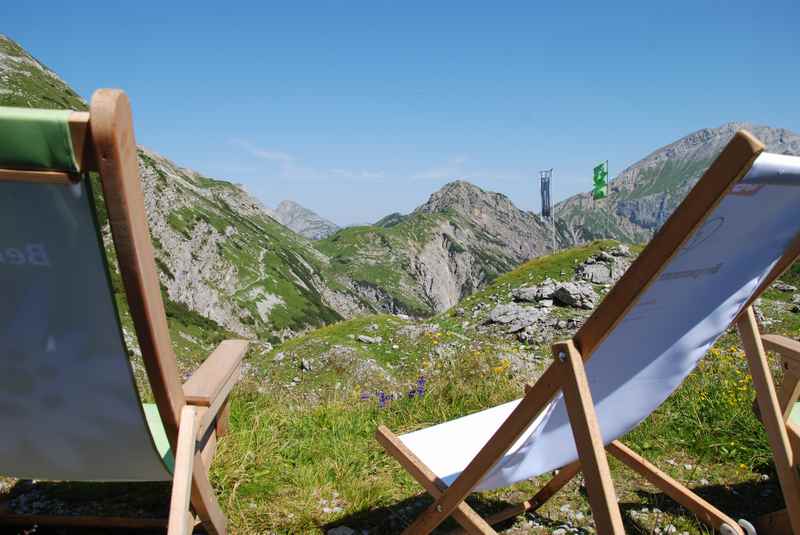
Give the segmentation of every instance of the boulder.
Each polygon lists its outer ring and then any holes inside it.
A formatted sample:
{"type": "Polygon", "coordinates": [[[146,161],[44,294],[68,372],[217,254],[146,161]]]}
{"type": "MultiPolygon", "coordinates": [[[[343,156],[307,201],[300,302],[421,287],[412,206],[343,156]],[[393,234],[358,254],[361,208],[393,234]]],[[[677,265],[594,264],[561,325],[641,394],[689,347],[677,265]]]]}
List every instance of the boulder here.
{"type": "Polygon", "coordinates": [[[366,335],[361,334],[357,338],[358,340],[364,343],[373,344],[380,343],[384,340],[379,336],[373,337],[366,335]]]}
{"type": "Polygon", "coordinates": [[[497,305],[489,314],[488,321],[492,323],[507,325],[507,333],[513,333],[519,331],[528,326],[533,325],[546,313],[534,307],[526,307],[513,303],[497,305]]]}
{"type": "Polygon", "coordinates": [[[538,287],[521,287],[519,288],[515,288],[512,292],[512,296],[516,301],[531,302],[537,302],[537,297],[538,287]]]}
{"type": "Polygon", "coordinates": [[[781,281],[777,281],[771,286],[775,289],[779,291],[788,293],[797,291],[797,287],[783,282],[781,281]]]}
{"type": "Polygon", "coordinates": [[[608,252],[613,256],[618,257],[630,257],[631,253],[630,249],[624,244],[620,244],[615,247],[608,252]]]}
{"type": "Polygon", "coordinates": [[[585,263],[578,267],[576,274],[578,278],[597,284],[609,284],[613,281],[612,272],[612,265],[601,263],[585,263]]]}
{"type": "Polygon", "coordinates": [[[624,273],[630,265],[630,261],[620,257],[615,257],[603,251],[597,258],[590,258],[576,268],[576,279],[584,280],[596,284],[614,284],[624,273]]]}
{"type": "Polygon", "coordinates": [[[591,284],[581,281],[561,283],[552,295],[555,300],[564,305],[577,308],[590,309],[594,308],[598,297],[591,284]]]}
{"type": "Polygon", "coordinates": [[[552,279],[546,278],[541,284],[534,286],[525,286],[513,289],[512,291],[512,296],[516,301],[533,302],[551,298],[552,294],[558,286],[558,283],[552,279]]]}

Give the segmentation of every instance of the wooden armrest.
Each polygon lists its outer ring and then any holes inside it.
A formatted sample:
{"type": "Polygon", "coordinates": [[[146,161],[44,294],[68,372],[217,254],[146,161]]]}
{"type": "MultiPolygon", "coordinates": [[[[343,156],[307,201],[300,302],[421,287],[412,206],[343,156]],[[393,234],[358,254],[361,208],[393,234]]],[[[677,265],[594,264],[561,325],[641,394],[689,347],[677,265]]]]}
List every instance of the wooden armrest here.
{"type": "Polygon", "coordinates": [[[184,395],[188,404],[210,407],[225,389],[226,384],[230,381],[235,372],[239,370],[241,362],[248,348],[248,342],[244,340],[226,340],[221,343],[192,375],[183,386],[184,395]]]}
{"type": "Polygon", "coordinates": [[[800,342],[780,335],[762,335],[762,341],[765,349],[776,352],[781,355],[786,369],[792,369],[795,373],[800,372],[800,342]]]}

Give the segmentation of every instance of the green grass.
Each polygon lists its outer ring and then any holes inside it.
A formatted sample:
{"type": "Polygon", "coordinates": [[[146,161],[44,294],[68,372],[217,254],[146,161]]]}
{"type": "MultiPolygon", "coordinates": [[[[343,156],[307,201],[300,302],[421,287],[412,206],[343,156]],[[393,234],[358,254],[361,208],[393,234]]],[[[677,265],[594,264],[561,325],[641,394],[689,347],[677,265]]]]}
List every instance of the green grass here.
{"type": "MultiPolygon", "coordinates": [[[[357,389],[332,390],[310,403],[305,390],[298,389],[288,393],[273,389],[257,395],[246,385],[234,406],[234,433],[222,443],[222,463],[214,471],[237,532],[314,533],[339,523],[376,533],[397,532],[430,502],[411,478],[371,438],[377,425],[384,424],[399,433],[445,421],[521,396],[522,385],[501,358],[501,341],[484,334],[454,346],[454,353],[445,360],[432,356],[435,345],[463,340],[458,316],[445,312],[429,321],[440,330],[394,352],[401,356],[410,346],[417,359],[400,382],[412,387],[414,374],[422,370],[428,381],[425,398],[399,399],[381,410],[374,396],[361,402],[357,389]],[[332,503],[343,509],[326,513],[323,508],[332,503]]],[[[752,411],[753,392],[737,337],[732,333],[724,336],[672,397],[623,440],[675,478],[693,488],[735,518],[750,518],[780,508],[781,502],[765,434],[752,411]]],[[[656,527],[676,526],[678,532],[709,533],[701,523],[642,480],[612,460],[612,469],[629,533],[652,533],[656,527]],[[659,508],[663,514],[637,514],[641,509],[659,508]]],[[[460,304],[465,307],[506,298],[509,288],[536,283],[548,277],[570,277],[578,263],[615,243],[598,242],[526,263],[460,304]]],[[[334,345],[354,345],[352,338],[373,323],[378,326],[374,334],[397,341],[396,332],[410,323],[386,316],[373,316],[329,326],[288,342],[275,350],[310,357],[334,345]]],[[[543,527],[532,532],[547,533],[567,520],[563,507],[589,515],[589,506],[577,483],[571,483],[534,517],[543,527]]],[[[470,504],[486,515],[506,504],[529,496],[546,481],[545,477],[509,488],[473,496],[470,504]]],[[[800,337],[795,315],[786,316],[784,308],[766,300],[761,309],[775,320],[772,331],[800,337]]],[[[381,344],[365,348],[371,358],[381,358],[381,344]]],[[[315,383],[312,390],[322,390],[328,378],[315,383]]]]}
{"type": "MultiPolygon", "coordinates": [[[[310,406],[303,398],[246,391],[238,395],[233,406],[233,433],[223,441],[214,475],[237,532],[311,533],[339,522],[378,533],[393,533],[430,501],[419,496],[420,488],[378,445],[371,435],[380,423],[399,433],[448,420],[521,396],[521,385],[487,352],[466,352],[447,362],[432,365],[428,371],[428,391],[425,397],[392,401],[382,410],[374,399],[362,402],[351,392],[310,406]],[[323,499],[342,507],[340,512],[324,513],[323,499]]],[[[765,437],[751,410],[752,392],[742,372],[743,357],[730,339],[725,338],[669,401],[624,440],[674,477],[716,498],[715,502],[734,517],[748,517],[774,509],[780,505],[765,437]],[[726,491],[719,485],[734,485],[739,495],[726,491]],[[768,474],[773,479],[762,483],[762,474],[768,474]]],[[[657,506],[666,512],[658,525],[672,524],[691,533],[708,532],[695,519],[614,462],[612,467],[623,507],[629,510],[657,506]]],[[[482,513],[494,512],[510,501],[531,495],[547,479],[543,477],[510,488],[474,496],[471,503],[482,513]]],[[[585,497],[574,484],[558,496],[540,512],[545,517],[559,522],[564,504],[577,511],[590,512],[585,497]]],[[[637,522],[627,515],[635,533],[650,533],[653,527],[647,522],[637,522]]]]}
{"type": "MultiPolygon", "coordinates": [[[[287,341],[265,355],[252,352],[247,359],[249,372],[233,395],[231,433],[221,440],[211,476],[234,533],[319,533],[340,524],[374,533],[397,533],[431,502],[416,484],[373,438],[376,427],[382,424],[399,433],[433,425],[522,396],[524,377],[514,376],[506,358],[510,352],[548,354],[548,347],[523,347],[508,337],[462,327],[463,318],[451,310],[422,323],[386,315],[372,315],[328,325],[287,341]],[[336,347],[354,351],[357,363],[371,358],[390,373],[390,381],[365,383],[347,367],[321,367],[304,373],[297,368],[301,358],[314,361],[336,347]],[[425,397],[407,397],[420,375],[426,378],[425,397]],[[399,394],[382,409],[375,391],[399,394]],[[382,337],[381,343],[366,344],[357,340],[359,333],[382,337]],[[413,337],[402,333],[419,327],[426,328],[413,337]],[[293,376],[303,377],[298,385],[286,386],[293,376]]],[[[723,337],[671,398],[623,440],[672,476],[695,490],[734,518],[752,518],[782,506],[765,434],[752,412],[753,393],[736,335],[732,332],[723,337]]],[[[659,492],[612,460],[611,466],[628,533],[651,533],[670,524],[687,533],[709,533],[703,525],[659,492]],[[638,514],[643,509],[660,509],[662,513],[638,514]]],[[[550,278],[571,278],[578,263],[617,244],[603,241],[527,262],[461,303],[465,309],[507,300],[511,289],[550,278]]],[[[584,520],[570,520],[577,528],[586,529],[591,510],[577,479],[534,515],[527,516],[542,527],[513,533],[549,533],[569,520],[564,508],[585,514],[584,520]]],[[[484,515],[531,496],[548,478],[542,477],[504,489],[472,495],[469,503],[484,515]]],[[[765,298],[760,309],[773,321],[770,331],[800,337],[800,315],[787,312],[786,303],[765,298]]],[[[171,331],[197,329],[213,333],[216,329],[185,309],[168,304],[171,331]]],[[[78,494],[94,500],[102,492],[79,487],[55,487],[47,491],[74,503],[78,494]]],[[[799,274],[796,266],[785,278],[792,281],[799,274]]],[[[124,501],[116,492],[109,492],[113,503],[124,501]]],[[[442,534],[455,525],[450,521],[436,532],[442,534]]],[[[214,344],[214,338],[200,340],[200,344],[214,344]]]]}

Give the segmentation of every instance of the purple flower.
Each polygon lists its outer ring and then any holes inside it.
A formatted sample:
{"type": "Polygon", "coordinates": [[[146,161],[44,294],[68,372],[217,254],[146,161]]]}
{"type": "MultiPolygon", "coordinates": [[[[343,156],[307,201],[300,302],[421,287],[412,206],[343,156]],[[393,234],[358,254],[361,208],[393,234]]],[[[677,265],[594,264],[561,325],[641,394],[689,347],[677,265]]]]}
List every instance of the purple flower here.
{"type": "Polygon", "coordinates": [[[412,388],[408,393],[408,398],[411,399],[415,397],[416,392],[416,388],[412,388]]]}
{"type": "Polygon", "coordinates": [[[378,391],[378,396],[379,406],[380,408],[384,408],[386,404],[387,397],[383,391],[378,391]]]}
{"type": "Polygon", "coordinates": [[[361,401],[365,401],[369,399],[371,397],[369,393],[367,392],[362,392],[360,396],[361,401]]]}
{"type": "Polygon", "coordinates": [[[417,381],[417,396],[419,397],[423,397],[425,393],[425,387],[426,381],[424,377],[425,376],[420,376],[418,380],[417,381]]]}

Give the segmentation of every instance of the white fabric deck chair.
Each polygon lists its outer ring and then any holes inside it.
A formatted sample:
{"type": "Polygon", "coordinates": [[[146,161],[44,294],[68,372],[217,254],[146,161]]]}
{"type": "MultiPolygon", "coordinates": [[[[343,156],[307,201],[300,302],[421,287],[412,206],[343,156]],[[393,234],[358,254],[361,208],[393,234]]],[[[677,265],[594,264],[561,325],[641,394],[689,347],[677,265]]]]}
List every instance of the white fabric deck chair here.
{"type": "Polygon", "coordinates": [[[227,397],[239,377],[240,364],[248,343],[236,339],[223,342],[185,384],[181,384],[168,329],[144,208],[130,108],[126,96],[118,90],[99,90],[93,97],[89,113],[0,108],[0,302],[0,475],[28,479],[84,481],[173,481],[169,519],[158,519],[19,515],[0,502],[0,523],[81,526],[111,525],[117,528],[168,527],[171,534],[190,533],[195,524],[189,504],[209,533],[226,533],[226,521],[208,479],[208,466],[227,421],[227,397]],[[107,211],[123,284],[155,404],[141,404],[115,306],[96,208],[107,211]],[[106,207],[95,207],[88,171],[100,174],[106,207]]]}
{"type": "MultiPolygon", "coordinates": [[[[763,145],[746,132],[737,133],[693,189],[572,340],[553,345],[554,362],[521,399],[445,423],[400,436],[381,426],[376,434],[379,441],[434,498],[434,503],[406,530],[407,534],[426,535],[450,515],[469,533],[495,533],[491,525],[541,505],[582,470],[598,534],[623,533],[623,525],[604,450],[611,453],[715,529],[728,533],[740,533],[753,526],[735,521],[637,455],[617,440],[655,410],[683,381],[726,328],[736,321],[742,335],[762,412],[781,417],[763,349],[753,345],[758,331],[750,305],[791,263],[800,251],[800,158],[762,153],[763,145]],[[533,499],[484,520],[463,501],[473,491],[506,486],[559,468],[563,468],[533,499]]],[[[784,469],[789,460],[785,429],[770,434],[786,500],[794,503],[800,486],[796,473],[784,469]]]]}

